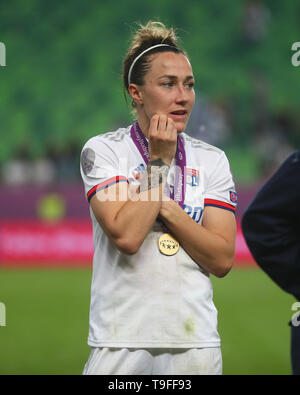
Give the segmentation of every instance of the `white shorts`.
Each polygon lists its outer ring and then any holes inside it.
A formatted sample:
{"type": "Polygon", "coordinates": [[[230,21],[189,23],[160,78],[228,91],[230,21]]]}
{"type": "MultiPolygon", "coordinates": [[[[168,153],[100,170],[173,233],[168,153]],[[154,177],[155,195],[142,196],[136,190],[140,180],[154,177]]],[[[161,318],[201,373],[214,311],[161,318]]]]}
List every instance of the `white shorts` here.
{"type": "Polygon", "coordinates": [[[155,349],[99,348],[92,348],[89,358],[83,370],[83,375],[222,375],[222,357],[220,347],[215,348],[187,349],[176,349],[172,348],[166,349],[155,349]]]}

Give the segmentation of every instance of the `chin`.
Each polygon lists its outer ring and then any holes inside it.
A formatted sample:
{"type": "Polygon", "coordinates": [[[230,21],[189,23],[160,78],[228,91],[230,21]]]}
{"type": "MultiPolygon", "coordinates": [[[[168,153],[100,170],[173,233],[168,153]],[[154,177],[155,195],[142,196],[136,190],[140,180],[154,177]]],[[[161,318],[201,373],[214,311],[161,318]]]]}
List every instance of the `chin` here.
{"type": "Polygon", "coordinates": [[[184,131],[186,127],[186,124],[180,123],[176,124],[178,123],[175,123],[176,129],[177,127],[177,132],[180,133],[184,131]]]}

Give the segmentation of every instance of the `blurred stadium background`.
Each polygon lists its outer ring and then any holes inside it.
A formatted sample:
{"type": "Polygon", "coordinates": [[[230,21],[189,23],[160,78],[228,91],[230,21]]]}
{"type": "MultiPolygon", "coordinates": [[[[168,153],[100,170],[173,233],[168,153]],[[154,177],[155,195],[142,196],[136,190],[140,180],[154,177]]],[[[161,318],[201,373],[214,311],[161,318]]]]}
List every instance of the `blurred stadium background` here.
{"type": "MultiPolygon", "coordinates": [[[[89,353],[87,343],[89,298],[91,274],[92,244],[91,224],[79,172],[80,149],[89,137],[132,123],[130,112],[125,102],[121,74],[121,64],[136,22],[146,23],[150,18],[175,27],[191,60],[196,81],[196,103],[189,123],[188,134],[224,149],[230,161],[239,197],[237,221],[260,186],[278,167],[287,156],[299,148],[300,135],[299,100],[300,67],[293,67],[291,60],[293,43],[300,40],[300,4],[297,0],[281,1],[212,1],[207,2],[170,0],[163,1],[78,1],[0,0],[0,41],[6,46],[6,67],[0,67],[0,178],[0,302],[6,313],[6,326],[0,326],[0,374],[80,374],[89,353]]],[[[216,305],[219,311],[219,330],[221,334],[225,374],[291,374],[289,324],[292,314],[291,307],[294,299],[279,289],[253,262],[239,229],[235,267],[225,279],[213,279],[216,305]]]]}

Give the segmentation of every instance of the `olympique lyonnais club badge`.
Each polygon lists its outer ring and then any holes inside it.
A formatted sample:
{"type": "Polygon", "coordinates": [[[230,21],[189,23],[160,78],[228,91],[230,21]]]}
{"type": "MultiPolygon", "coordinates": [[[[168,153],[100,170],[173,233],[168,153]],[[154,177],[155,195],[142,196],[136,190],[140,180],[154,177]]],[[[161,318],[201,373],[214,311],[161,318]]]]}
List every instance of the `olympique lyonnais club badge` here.
{"type": "Polygon", "coordinates": [[[179,248],[179,244],[178,241],[169,234],[167,233],[163,233],[165,234],[161,235],[158,241],[158,244],[160,252],[165,255],[169,256],[174,255],[178,252],[179,248]]]}
{"type": "Polygon", "coordinates": [[[191,186],[198,186],[199,184],[199,170],[194,169],[190,168],[186,168],[186,183],[191,186]]]}

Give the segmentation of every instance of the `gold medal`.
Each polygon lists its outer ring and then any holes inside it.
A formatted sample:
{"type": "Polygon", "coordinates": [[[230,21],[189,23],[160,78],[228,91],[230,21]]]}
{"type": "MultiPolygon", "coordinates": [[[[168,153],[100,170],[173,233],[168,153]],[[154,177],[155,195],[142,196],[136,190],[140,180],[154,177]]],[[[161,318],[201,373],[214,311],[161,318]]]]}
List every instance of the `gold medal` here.
{"type": "Polygon", "coordinates": [[[165,234],[161,235],[158,241],[158,246],[161,253],[169,256],[174,255],[178,252],[179,248],[179,244],[178,241],[169,234],[167,233],[163,233],[165,234]]]}

